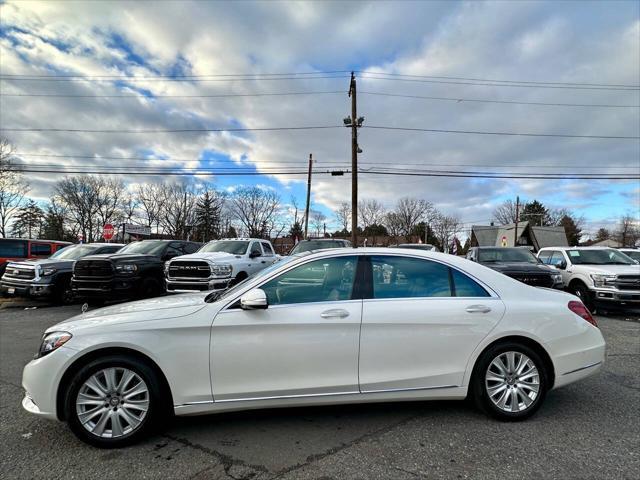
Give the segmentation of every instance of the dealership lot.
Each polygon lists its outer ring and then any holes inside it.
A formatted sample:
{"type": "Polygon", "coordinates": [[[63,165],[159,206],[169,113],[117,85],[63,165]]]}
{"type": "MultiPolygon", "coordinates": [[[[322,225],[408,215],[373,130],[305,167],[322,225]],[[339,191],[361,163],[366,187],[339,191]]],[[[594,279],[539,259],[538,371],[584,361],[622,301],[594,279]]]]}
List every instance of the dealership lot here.
{"type": "Polygon", "coordinates": [[[608,343],[607,362],[603,373],[551,393],[539,414],[528,422],[511,425],[490,420],[463,402],[405,403],[261,411],[177,419],[161,433],[140,444],[122,450],[99,450],[80,443],[64,425],[37,419],[22,410],[21,370],[35,352],[43,329],[80,311],[79,305],[68,307],[0,308],[0,366],[2,470],[4,478],[231,478],[237,479],[304,478],[324,479],[361,478],[634,478],[640,470],[640,323],[620,320],[621,314],[597,318],[608,343]]]}

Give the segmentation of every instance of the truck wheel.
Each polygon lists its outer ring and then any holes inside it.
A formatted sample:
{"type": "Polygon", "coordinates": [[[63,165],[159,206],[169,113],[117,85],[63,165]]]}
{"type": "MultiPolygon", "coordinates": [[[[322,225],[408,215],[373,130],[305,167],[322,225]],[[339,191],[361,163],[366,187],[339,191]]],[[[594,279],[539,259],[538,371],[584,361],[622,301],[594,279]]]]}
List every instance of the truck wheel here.
{"type": "Polygon", "coordinates": [[[143,282],[140,288],[139,298],[143,299],[147,298],[151,298],[159,296],[162,294],[161,289],[159,283],[155,279],[151,278],[146,278],[143,282]]]}
{"type": "Polygon", "coordinates": [[[56,304],[61,305],[68,305],[72,304],[75,300],[75,295],[72,289],[71,284],[71,277],[60,279],[57,283],[54,293],[54,300],[56,304]]]}
{"type": "Polygon", "coordinates": [[[248,278],[248,276],[246,272],[239,272],[234,279],[233,278],[229,284],[229,287],[232,287],[248,278]]]}
{"type": "Polygon", "coordinates": [[[589,290],[585,285],[580,282],[576,282],[569,287],[570,292],[579,298],[587,308],[590,312],[594,313],[594,303],[591,294],[589,290]]]}

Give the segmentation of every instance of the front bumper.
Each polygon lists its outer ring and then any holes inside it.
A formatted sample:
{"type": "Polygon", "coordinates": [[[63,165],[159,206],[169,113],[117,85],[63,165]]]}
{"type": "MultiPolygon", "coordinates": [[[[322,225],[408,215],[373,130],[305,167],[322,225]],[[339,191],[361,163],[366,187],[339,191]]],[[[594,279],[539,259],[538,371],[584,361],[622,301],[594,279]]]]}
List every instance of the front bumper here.
{"type": "Polygon", "coordinates": [[[22,385],[26,393],[22,403],[23,408],[29,412],[53,420],[58,419],[57,410],[57,396],[59,383],[64,372],[72,362],[77,352],[69,348],[63,346],[43,357],[33,360],[24,367],[22,379],[22,385]]]}
{"type": "Polygon", "coordinates": [[[640,290],[623,290],[603,288],[596,288],[592,287],[590,290],[592,298],[595,302],[608,303],[616,303],[622,305],[640,305],[640,290]]]}
{"type": "Polygon", "coordinates": [[[142,281],[141,277],[135,276],[129,277],[114,277],[111,279],[100,279],[92,280],[85,277],[80,279],[72,278],[72,290],[78,297],[85,298],[122,299],[134,297],[137,293],[142,281]]]}
{"type": "Polygon", "coordinates": [[[217,278],[213,279],[205,279],[201,280],[193,279],[182,279],[178,280],[174,279],[166,279],[166,291],[169,293],[181,293],[199,291],[221,291],[227,289],[232,279],[230,278],[217,278]]]}
{"type": "Polygon", "coordinates": [[[49,283],[28,282],[9,280],[2,280],[0,283],[0,293],[16,296],[25,297],[32,297],[34,298],[47,297],[53,294],[53,285],[49,283]]]}

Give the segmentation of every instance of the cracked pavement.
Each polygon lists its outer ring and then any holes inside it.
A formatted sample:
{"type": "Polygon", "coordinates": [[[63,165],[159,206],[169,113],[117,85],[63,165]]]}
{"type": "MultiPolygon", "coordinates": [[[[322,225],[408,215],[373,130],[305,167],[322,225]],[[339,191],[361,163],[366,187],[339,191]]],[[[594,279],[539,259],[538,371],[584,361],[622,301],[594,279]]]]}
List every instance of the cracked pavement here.
{"type": "Polygon", "coordinates": [[[601,374],[550,393],[538,415],[524,423],[500,423],[483,416],[465,402],[414,402],[265,410],[179,418],[164,427],[160,433],[133,447],[115,450],[100,450],[78,442],[65,425],[36,418],[23,411],[20,404],[23,393],[20,384],[22,369],[36,351],[43,329],[78,312],[79,306],[29,309],[0,308],[0,445],[2,478],[152,479],[329,479],[501,478],[561,478],[566,479],[637,478],[640,463],[640,323],[602,317],[597,317],[608,344],[606,367],[601,374]]]}

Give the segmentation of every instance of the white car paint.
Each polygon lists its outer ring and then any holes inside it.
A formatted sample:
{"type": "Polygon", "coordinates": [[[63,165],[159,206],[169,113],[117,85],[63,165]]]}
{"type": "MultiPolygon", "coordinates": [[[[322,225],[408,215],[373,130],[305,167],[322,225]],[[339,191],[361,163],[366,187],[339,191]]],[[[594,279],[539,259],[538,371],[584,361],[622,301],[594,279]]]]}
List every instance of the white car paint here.
{"type": "Polygon", "coordinates": [[[27,410],[49,418],[57,418],[57,393],[64,371],[89,352],[116,347],[131,349],[149,357],[162,371],[171,390],[176,415],[184,415],[255,408],[297,405],[427,399],[460,399],[466,396],[474,364],[483,350],[498,339],[518,335],[535,341],[548,353],[554,368],[555,388],[598,372],[604,362],[605,344],[600,330],[569,310],[567,304],[577,298],[562,292],[531,287],[476,263],[447,254],[404,249],[366,248],[327,250],[283,260],[231,290],[227,297],[205,304],[206,293],[179,295],[123,304],[79,315],[46,330],[69,332],[74,336],[63,346],[45,356],[32,361],[24,368],[23,385],[27,393],[23,404],[27,410]],[[352,300],[271,306],[265,310],[233,309],[242,295],[302,263],[348,255],[391,255],[427,259],[450,266],[477,280],[490,291],[491,297],[413,298],[402,300],[352,300]]]}

